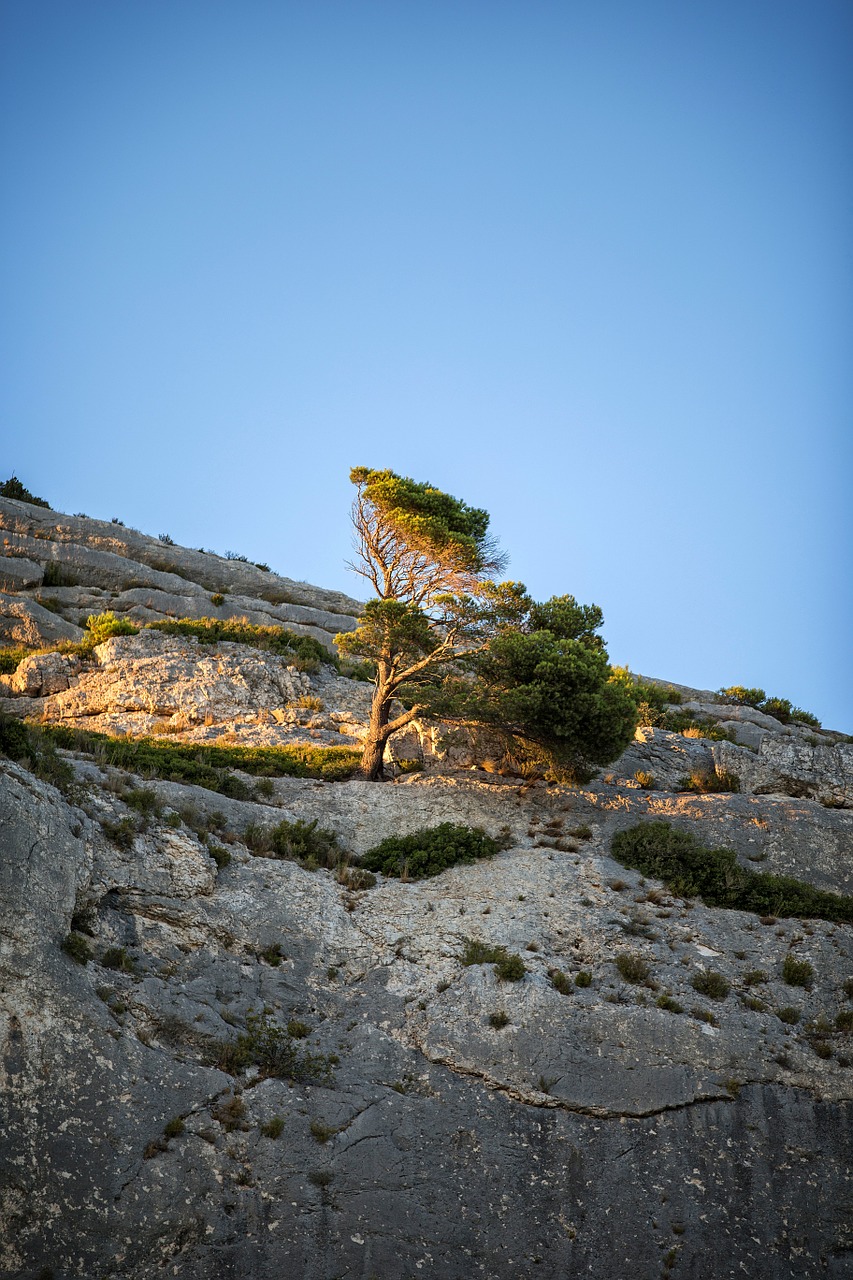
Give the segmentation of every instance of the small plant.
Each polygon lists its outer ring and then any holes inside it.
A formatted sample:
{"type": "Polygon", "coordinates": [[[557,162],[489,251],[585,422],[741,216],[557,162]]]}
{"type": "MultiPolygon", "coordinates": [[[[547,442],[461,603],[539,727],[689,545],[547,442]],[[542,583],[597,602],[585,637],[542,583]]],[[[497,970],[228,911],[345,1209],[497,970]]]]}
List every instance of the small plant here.
{"type": "Polygon", "coordinates": [[[479,859],[493,857],[499,850],[499,844],[482,829],[447,822],[432,828],[424,828],[405,836],[389,836],[362,857],[362,866],[371,871],[413,880],[434,876],[454,865],[472,863],[479,859]]]}
{"type": "Polygon", "coordinates": [[[130,974],[136,973],[136,963],[124,947],[111,947],[104,952],[100,961],[101,967],[130,974]]]}
{"type": "Polygon", "coordinates": [[[717,1019],[711,1011],[700,1007],[693,1007],[691,1010],[691,1016],[695,1019],[704,1023],[715,1026],[717,1025],[717,1019]]]}
{"type": "Polygon", "coordinates": [[[163,545],[170,546],[174,546],[175,544],[173,539],[169,535],[165,533],[158,534],[158,539],[163,545]]]}
{"type": "Polygon", "coordinates": [[[793,953],[789,952],[785,957],[782,968],[782,978],[788,985],[811,989],[814,977],[814,968],[808,960],[797,960],[793,953]]]}
{"type": "Polygon", "coordinates": [[[280,1115],[276,1115],[269,1120],[261,1124],[260,1131],[262,1135],[271,1139],[275,1139],[279,1138],[284,1128],[284,1120],[280,1115]]]}
{"type": "Polygon", "coordinates": [[[683,1006],[669,994],[661,994],[656,1001],[656,1006],[661,1009],[672,1013],[679,1014],[684,1012],[683,1006]]]}
{"type": "Polygon", "coordinates": [[[526,969],[520,956],[509,952],[501,945],[494,946],[474,939],[468,939],[461,961],[464,966],[484,964],[494,964],[496,976],[499,981],[518,981],[524,978],[526,969]]]}
{"type": "Polygon", "coordinates": [[[91,944],[83,934],[73,931],[65,939],[62,944],[62,950],[77,963],[85,966],[92,958],[92,951],[91,944]]]}
{"type": "Polygon", "coordinates": [[[681,780],[681,790],[690,791],[700,794],[723,793],[731,793],[740,791],[739,779],[733,774],[724,770],[694,770],[691,774],[681,780]]]}
{"type": "Polygon", "coordinates": [[[502,1010],[490,1014],[488,1020],[491,1027],[497,1030],[505,1028],[510,1022],[509,1014],[502,1010]]]}
{"type": "Polygon", "coordinates": [[[310,1027],[305,1023],[296,1019],[290,1019],[287,1024],[287,1033],[294,1039],[302,1039],[307,1038],[310,1033],[310,1027]]]}
{"type": "Polygon", "coordinates": [[[105,836],[119,848],[128,849],[132,847],[137,833],[137,829],[133,821],[127,817],[116,821],[104,818],[100,824],[105,836]]]}
{"type": "Polygon", "coordinates": [[[315,1170],[308,1174],[309,1181],[315,1186],[321,1190],[326,1188],[333,1182],[333,1175],[331,1171],[325,1170],[315,1170]]]}
{"type": "Polygon", "coordinates": [[[216,864],[218,870],[223,870],[231,863],[231,853],[225,846],[215,843],[211,843],[208,847],[208,852],[210,856],[216,864]]]}
{"type": "Polygon", "coordinates": [[[326,1125],[318,1119],[313,1119],[310,1124],[310,1133],[318,1144],[324,1144],[339,1132],[336,1128],[326,1125]]]}
{"type": "Polygon", "coordinates": [[[690,983],[697,992],[715,1000],[724,999],[729,993],[731,985],[725,976],[714,970],[703,970],[693,976],[690,983]]]}
{"type": "Polygon", "coordinates": [[[219,607],[223,605],[225,601],[225,596],[221,593],[217,592],[210,596],[210,603],[216,607],[219,607]]]}
{"type": "Polygon", "coordinates": [[[847,1034],[853,1033],[853,1010],[843,1010],[836,1015],[835,1024],[836,1030],[842,1033],[847,1034]]]}
{"type": "Polygon", "coordinates": [[[586,841],[592,839],[593,835],[592,828],[587,824],[583,824],[570,830],[568,834],[576,839],[586,841]]]}
{"type": "Polygon", "coordinates": [[[241,1096],[235,1094],[224,1099],[211,1113],[213,1117],[221,1126],[226,1133],[231,1133],[238,1130],[245,1130],[249,1127],[246,1121],[246,1106],[241,1096]]]}
{"type": "Polygon", "coordinates": [[[654,775],[647,771],[639,770],[634,773],[634,778],[642,789],[649,790],[653,789],[655,784],[654,775]]]}
{"type": "Polygon", "coordinates": [[[297,709],[308,710],[314,712],[322,712],[324,709],[324,703],[320,698],[310,695],[302,695],[297,698],[288,704],[288,706],[297,709]]]}
{"type": "Polygon", "coordinates": [[[747,986],[762,984],[768,982],[768,974],[762,970],[749,970],[743,974],[742,981],[747,986]]]}
{"type": "Polygon", "coordinates": [[[298,1083],[314,1083],[329,1084],[332,1072],[332,1055],[313,1054],[299,1047],[287,1030],[274,1024],[268,1016],[250,1012],[246,1019],[246,1031],[233,1040],[218,1046],[214,1065],[234,1076],[249,1066],[256,1066],[263,1077],[278,1077],[292,1080],[298,1083]]]}
{"type": "Polygon", "coordinates": [[[172,1119],[165,1125],[163,1133],[167,1140],[178,1137],[184,1133],[186,1126],[183,1118],[179,1116],[172,1119]]]}
{"type": "Polygon", "coordinates": [[[92,647],[102,643],[108,639],[115,636],[138,634],[139,628],[128,620],[118,618],[111,610],[97,615],[89,615],[86,620],[86,627],[89,634],[85,638],[84,643],[92,647]]]}
{"type": "Polygon", "coordinates": [[[260,958],[272,967],[279,967],[284,957],[280,943],[276,943],[269,946],[260,952],[260,958]]]}
{"type": "Polygon", "coordinates": [[[575,985],[579,988],[587,988],[591,986],[592,982],[592,976],[588,971],[580,970],[575,977],[575,985]]]}
{"type": "Polygon", "coordinates": [[[568,996],[572,994],[573,987],[571,981],[567,975],[558,969],[554,968],[549,971],[549,977],[552,985],[561,995],[568,996]]]}
{"type": "Polygon", "coordinates": [[[0,485],[0,497],[8,498],[49,509],[50,505],[47,501],[32,494],[16,476],[12,476],[0,485]]]}
{"type": "Polygon", "coordinates": [[[797,1008],[793,1006],[786,1006],[777,1010],[777,1017],[784,1023],[790,1025],[794,1025],[799,1022],[801,1015],[801,1011],[797,1008]]]}
{"type": "Polygon", "coordinates": [[[842,985],[842,989],[844,993],[849,999],[853,999],[853,977],[846,979],[842,985]]]}
{"type": "Polygon", "coordinates": [[[615,964],[620,974],[625,981],[634,984],[642,984],[648,981],[651,972],[650,967],[643,957],[636,953],[623,952],[616,955],[615,964]]]}
{"type": "Polygon", "coordinates": [[[819,890],[792,877],[755,872],[741,867],[734,849],[710,848],[702,844],[691,832],[678,829],[665,822],[640,823],[613,836],[611,855],[626,866],[663,881],[672,893],[685,897],[700,896],[707,905],[756,912],[766,923],[775,923],[778,916],[816,917],[838,921],[853,921],[853,898],[819,890]]]}

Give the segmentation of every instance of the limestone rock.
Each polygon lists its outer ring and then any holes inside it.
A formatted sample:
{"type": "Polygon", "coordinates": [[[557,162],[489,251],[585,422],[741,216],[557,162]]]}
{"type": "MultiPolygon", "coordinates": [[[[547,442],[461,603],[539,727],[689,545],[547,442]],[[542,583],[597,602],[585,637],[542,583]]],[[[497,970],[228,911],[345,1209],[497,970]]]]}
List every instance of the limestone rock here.
{"type": "Polygon", "coordinates": [[[40,565],[22,556],[7,556],[0,559],[0,591],[7,592],[16,592],[20,590],[39,586],[42,580],[43,571],[40,565]]]}
{"type": "Polygon", "coordinates": [[[7,645],[18,645],[33,647],[61,640],[79,641],[83,636],[83,630],[35,602],[0,592],[0,643],[7,645]]]}
{"type": "Polygon", "coordinates": [[[715,754],[723,767],[731,767],[740,776],[742,788],[757,794],[773,792],[812,798],[826,805],[841,807],[853,807],[853,743],[827,743],[815,745],[793,737],[772,737],[768,735],[759,744],[757,753],[743,757],[739,752],[737,762],[731,763],[735,749],[726,743],[715,744],[715,754]]]}

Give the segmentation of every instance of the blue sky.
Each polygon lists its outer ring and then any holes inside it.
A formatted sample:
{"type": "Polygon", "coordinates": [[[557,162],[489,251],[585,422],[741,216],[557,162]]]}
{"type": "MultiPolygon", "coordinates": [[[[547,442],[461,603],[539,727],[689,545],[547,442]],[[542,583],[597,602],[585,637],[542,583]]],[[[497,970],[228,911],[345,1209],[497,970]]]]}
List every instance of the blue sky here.
{"type": "Polygon", "coordinates": [[[843,2],[604,0],[376,0],[2,0],[0,4],[0,161],[5,178],[0,259],[3,432],[0,465],[63,510],[113,518],[189,545],[236,550],[292,576],[358,593],[361,584],[347,573],[351,465],[389,466],[486,508],[511,560],[508,573],[541,597],[567,592],[602,606],[611,658],[642,672],[705,687],[756,683],[853,732],[851,545],[851,155],[853,10],[843,2]]]}

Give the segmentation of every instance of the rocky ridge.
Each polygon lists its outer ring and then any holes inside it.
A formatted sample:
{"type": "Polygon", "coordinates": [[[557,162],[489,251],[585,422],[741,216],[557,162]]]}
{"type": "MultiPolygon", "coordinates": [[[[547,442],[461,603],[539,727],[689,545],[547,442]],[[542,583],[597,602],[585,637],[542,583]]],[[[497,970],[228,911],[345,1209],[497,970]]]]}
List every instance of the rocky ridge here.
{"type": "MultiPolygon", "coordinates": [[[[524,781],[487,772],[468,744],[417,726],[393,747],[404,766],[387,785],[242,776],[244,798],[128,774],[95,757],[64,752],[78,782],[63,793],[19,764],[0,760],[0,1055],[3,1078],[0,1157],[0,1275],[7,1277],[203,1278],[466,1277],[797,1277],[853,1275],[851,1143],[853,932],[850,925],[714,909],[675,896],[611,858],[612,835],[648,817],[696,833],[707,845],[734,847],[743,866],[797,877],[829,891],[853,894],[853,747],[838,734],[784,725],[699,691],[682,690],[682,709],[732,735],[722,741],[644,727],[624,756],[583,788],[524,781]],[[346,876],[260,855],[256,832],[287,819],[328,827],[355,857],[384,837],[448,821],[484,827],[507,847],[493,859],[412,884],[380,877],[374,888],[356,889],[346,876]],[[252,1020],[325,1068],[279,1077],[229,1059],[222,1049],[252,1030],[252,1020]],[[470,939],[521,957],[523,977],[502,982],[493,963],[463,963],[470,939]],[[740,792],[685,792],[684,778],[734,777],[740,792]],[[632,957],[640,980],[625,978],[618,957],[632,957]],[[801,986],[786,980],[788,956],[800,965],[801,986]]],[[[4,681],[2,709],[57,724],[188,742],[351,745],[363,734],[371,688],[324,668],[308,673],[265,651],[149,632],[107,640],[86,661],[54,652],[26,657],[4,681]]]]}

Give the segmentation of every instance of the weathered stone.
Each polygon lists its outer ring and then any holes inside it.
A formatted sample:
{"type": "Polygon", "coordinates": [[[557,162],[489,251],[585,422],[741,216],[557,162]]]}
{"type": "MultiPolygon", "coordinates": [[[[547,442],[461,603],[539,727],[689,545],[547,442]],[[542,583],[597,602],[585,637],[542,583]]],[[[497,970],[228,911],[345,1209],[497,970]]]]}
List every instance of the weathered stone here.
{"type": "Polygon", "coordinates": [[[13,592],[38,586],[42,582],[43,571],[40,565],[24,557],[6,555],[0,558],[0,591],[7,592],[13,592]]]}
{"type": "Polygon", "coordinates": [[[9,689],[12,695],[22,695],[29,698],[50,696],[67,689],[73,676],[79,668],[79,660],[66,657],[56,652],[34,655],[24,658],[19,664],[9,683],[9,689]]]}
{"type": "Polygon", "coordinates": [[[35,647],[61,640],[79,641],[83,635],[83,630],[35,602],[0,592],[0,640],[3,644],[35,647]]]}

